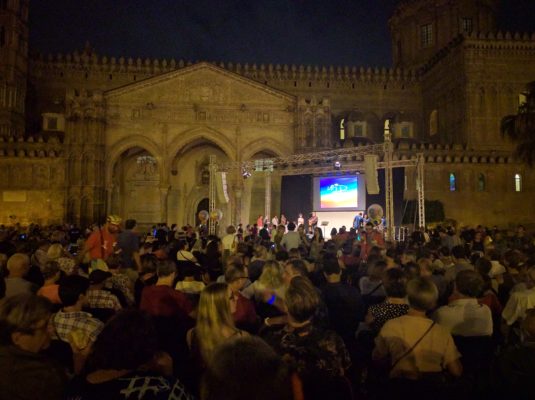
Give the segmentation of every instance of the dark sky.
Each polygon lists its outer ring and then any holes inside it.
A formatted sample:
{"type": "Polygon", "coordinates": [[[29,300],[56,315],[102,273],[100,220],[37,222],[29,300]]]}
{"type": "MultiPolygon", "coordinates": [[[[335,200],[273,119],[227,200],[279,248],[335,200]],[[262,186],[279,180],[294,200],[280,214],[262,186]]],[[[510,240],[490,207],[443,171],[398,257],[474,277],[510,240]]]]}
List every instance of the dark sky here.
{"type": "MultiPolygon", "coordinates": [[[[387,66],[391,64],[390,43],[387,21],[400,0],[147,0],[30,0],[30,43],[33,50],[45,53],[69,52],[83,48],[85,42],[89,41],[98,54],[112,56],[141,57],[235,62],[337,65],[387,66]]],[[[523,31],[535,31],[535,0],[502,0],[500,23],[502,28],[523,31]]]]}

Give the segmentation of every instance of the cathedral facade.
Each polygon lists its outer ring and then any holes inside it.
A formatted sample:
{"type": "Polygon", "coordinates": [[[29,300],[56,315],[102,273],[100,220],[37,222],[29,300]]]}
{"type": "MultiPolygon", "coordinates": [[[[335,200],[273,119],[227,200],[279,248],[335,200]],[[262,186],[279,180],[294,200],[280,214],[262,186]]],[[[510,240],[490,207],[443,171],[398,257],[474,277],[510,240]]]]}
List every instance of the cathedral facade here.
{"type": "MultiPolygon", "coordinates": [[[[215,63],[100,56],[88,46],[81,53],[28,56],[28,0],[0,0],[0,224],[37,222],[50,223],[65,221],[86,224],[110,212],[142,222],[194,223],[198,210],[208,208],[209,155],[215,155],[220,163],[235,162],[383,142],[384,121],[389,120],[395,147],[394,159],[409,159],[422,152],[425,157],[425,199],[442,201],[446,216],[462,224],[503,225],[535,222],[535,172],[513,159],[513,144],[500,137],[500,122],[504,116],[516,113],[527,83],[535,80],[535,34],[496,32],[497,0],[418,0],[402,1],[389,21],[394,65],[390,67],[344,67],[215,63]]],[[[246,224],[264,214],[265,178],[259,173],[244,181],[238,169],[228,176],[229,203],[216,205],[223,213],[223,224],[240,221],[246,224]]],[[[272,177],[272,214],[280,214],[281,178],[272,177]]],[[[414,171],[405,170],[405,199],[416,198],[414,171]]]]}

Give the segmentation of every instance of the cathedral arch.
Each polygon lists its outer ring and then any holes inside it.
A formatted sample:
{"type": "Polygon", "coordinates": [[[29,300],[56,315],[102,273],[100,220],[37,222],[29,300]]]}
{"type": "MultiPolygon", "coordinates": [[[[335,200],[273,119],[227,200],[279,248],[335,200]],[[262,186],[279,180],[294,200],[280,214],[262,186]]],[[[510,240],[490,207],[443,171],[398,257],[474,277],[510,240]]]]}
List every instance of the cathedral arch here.
{"type": "Polygon", "coordinates": [[[274,139],[268,138],[260,138],[245,145],[241,154],[241,160],[247,160],[252,159],[255,155],[262,152],[266,152],[274,154],[275,157],[283,156],[292,154],[292,149],[288,146],[274,139]]]}
{"type": "Polygon", "coordinates": [[[200,141],[211,142],[221,149],[231,160],[236,158],[235,146],[230,139],[220,132],[208,127],[203,128],[196,128],[179,133],[173,141],[169,145],[167,155],[168,159],[172,160],[185,149],[186,149],[189,144],[200,141]]]}
{"type": "Polygon", "coordinates": [[[111,147],[107,157],[106,158],[106,184],[111,186],[112,182],[113,171],[117,161],[124,152],[132,148],[138,147],[144,149],[154,157],[155,157],[158,162],[158,166],[160,171],[162,177],[164,169],[161,147],[151,139],[141,135],[133,135],[124,138],[117,142],[111,147]]]}

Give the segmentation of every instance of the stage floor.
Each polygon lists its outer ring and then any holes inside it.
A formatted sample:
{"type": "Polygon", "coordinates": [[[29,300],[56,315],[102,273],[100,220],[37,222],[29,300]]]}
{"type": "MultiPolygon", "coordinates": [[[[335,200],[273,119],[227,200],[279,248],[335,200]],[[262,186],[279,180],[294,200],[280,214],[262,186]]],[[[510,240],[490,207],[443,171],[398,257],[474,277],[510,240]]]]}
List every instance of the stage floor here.
{"type": "Polygon", "coordinates": [[[315,211],[318,218],[318,227],[322,228],[324,235],[325,239],[330,239],[330,233],[333,227],[339,230],[340,227],[345,226],[347,231],[351,228],[355,217],[359,212],[365,213],[365,210],[358,211],[346,211],[342,212],[332,211],[327,212],[325,211],[315,211]],[[328,226],[321,226],[322,222],[328,222],[328,226]]]}

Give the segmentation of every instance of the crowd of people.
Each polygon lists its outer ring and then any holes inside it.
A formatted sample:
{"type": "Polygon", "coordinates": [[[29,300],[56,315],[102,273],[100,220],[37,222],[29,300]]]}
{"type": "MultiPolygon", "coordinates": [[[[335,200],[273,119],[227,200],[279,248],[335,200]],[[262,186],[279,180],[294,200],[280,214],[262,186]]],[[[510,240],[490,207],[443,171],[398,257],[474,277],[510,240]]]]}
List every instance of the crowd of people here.
{"type": "Polygon", "coordinates": [[[228,226],[221,237],[209,235],[203,227],[157,225],[148,234],[140,231],[135,222],[110,215],[105,223],[83,230],[73,226],[0,226],[0,399],[294,399],[322,399],[461,398],[533,398],[535,387],[535,242],[521,225],[514,230],[481,227],[418,229],[402,243],[385,242],[382,230],[371,223],[335,230],[328,241],[317,226],[308,235],[303,223],[276,224],[261,220],[251,226],[228,226]]]}

